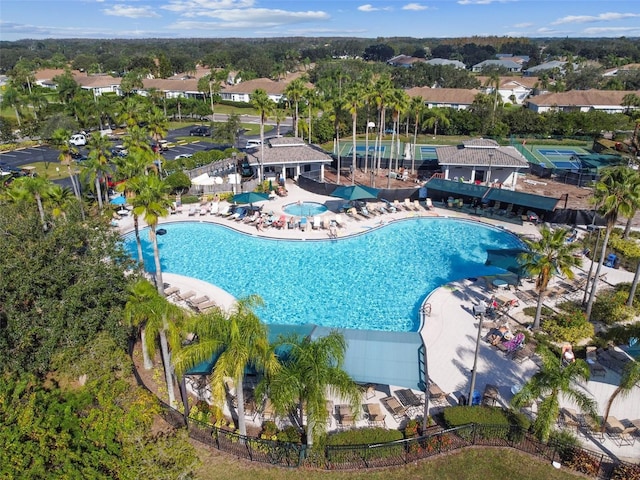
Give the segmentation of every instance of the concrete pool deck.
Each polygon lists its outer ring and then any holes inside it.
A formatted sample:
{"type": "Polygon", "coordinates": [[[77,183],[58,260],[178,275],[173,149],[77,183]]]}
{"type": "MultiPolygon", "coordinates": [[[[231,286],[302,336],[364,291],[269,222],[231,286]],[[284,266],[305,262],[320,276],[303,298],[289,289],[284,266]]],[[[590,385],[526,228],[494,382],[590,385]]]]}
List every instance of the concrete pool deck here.
{"type": "MultiPolygon", "coordinates": [[[[494,293],[488,283],[481,278],[474,281],[465,279],[445,285],[433,291],[426,300],[431,306],[431,314],[426,317],[420,333],[426,346],[430,380],[447,393],[447,404],[455,404],[460,395],[468,396],[469,385],[478,329],[478,323],[472,312],[479,298],[487,298],[494,293]]],[[[533,358],[519,364],[485,342],[481,341],[477,367],[476,390],[481,393],[487,384],[497,385],[499,394],[496,403],[506,406],[512,397],[511,388],[525,382],[539,369],[533,358]]],[[[362,217],[355,219],[341,213],[343,226],[338,233],[339,237],[359,234],[393,221],[418,217],[457,217],[494,225],[517,234],[535,238],[539,236],[538,228],[529,222],[521,225],[504,222],[497,218],[470,216],[458,211],[437,207],[428,210],[422,208],[417,211],[400,211],[366,219],[362,217]]],[[[256,227],[211,214],[188,216],[188,206],[183,206],[183,211],[161,219],[159,225],[170,222],[183,221],[209,222],[227,226],[250,235],[296,240],[327,239],[329,231],[323,229],[313,230],[309,224],[307,230],[269,228],[259,232],[256,227]]],[[[283,207],[299,201],[325,203],[331,210],[323,215],[331,219],[344,201],[331,197],[316,195],[301,189],[294,184],[287,183],[288,196],[262,202],[263,212],[273,211],[276,218],[283,214],[283,207]]],[[[223,308],[228,310],[234,302],[233,296],[213,285],[196,279],[163,272],[164,281],[185,291],[194,290],[199,295],[206,295],[213,299],[223,308]]],[[[607,437],[602,441],[580,437],[588,448],[604,452],[619,458],[634,461],[640,460],[640,441],[630,446],[619,446],[607,437]]],[[[588,382],[584,387],[597,399],[599,412],[603,412],[606,402],[615,388],[615,384],[619,378],[615,372],[609,370],[606,376],[588,382]]],[[[617,398],[610,413],[619,419],[640,420],[640,405],[635,392],[625,398],[617,398]]],[[[602,267],[609,283],[630,282],[633,277],[633,273],[602,267]]],[[[401,387],[379,386],[369,401],[377,401],[401,387]]],[[[118,229],[123,233],[133,230],[133,221],[129,216],[118,221],[118,229]]],[[[520,306],[509,311],[510,321],[516,323],[524,305],[521,301],[520,306]]],[[[387,415],[385,423],[389,428],[397,428],[399,423],[387,415]]],[[[562,406],[572,407],[571,403],[561,400],[562,406]]],[[[363,419],[356,426],[367,425],[363,419]]],[[[334,419],[331,428],[338,428],[334,419]]],[[[441,406],[433,406],[431,412],[441,406]]],[[[513,293],[497,291],[506,295],[513,293]]]]}

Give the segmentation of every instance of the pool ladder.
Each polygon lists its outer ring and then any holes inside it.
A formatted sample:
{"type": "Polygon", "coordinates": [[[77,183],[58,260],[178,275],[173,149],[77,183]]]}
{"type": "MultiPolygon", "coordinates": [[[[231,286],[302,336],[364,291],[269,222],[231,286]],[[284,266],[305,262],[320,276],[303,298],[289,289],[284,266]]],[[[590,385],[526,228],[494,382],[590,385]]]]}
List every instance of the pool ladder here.
{"type": "Polygon", "coordinates": [[[422,307],[422,313],[426,316],[430,316],[431,314],[431,304],[429,303],[424,303],[422,307]]]}

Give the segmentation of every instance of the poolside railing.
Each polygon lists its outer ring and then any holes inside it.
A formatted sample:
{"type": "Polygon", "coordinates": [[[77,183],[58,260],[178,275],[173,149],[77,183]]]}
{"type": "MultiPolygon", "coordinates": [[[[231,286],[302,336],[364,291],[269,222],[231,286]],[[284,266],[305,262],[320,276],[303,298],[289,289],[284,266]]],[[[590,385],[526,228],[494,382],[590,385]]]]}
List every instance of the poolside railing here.
{"type": "Polygon", "coordinates": [[[580,447],[555,441],[541,442],[528,431],[519,426],[470,424],[388,443],[340,446],[326,446],[321,450],[308,450],[305,444],[278,441],[246,436],[190,418],[185,420],[184,414],[160,401],[162,417],[175,428],[183,428],[187,426],[190,437],[210,447],[251,461],[285,467],[301,467],[334,470],[349,470],[399,466],[423,459],[473,446],[512,448],[530,454],[547,461],[560,463],[566,468],[601,479],[628,478],[629,471],[640,475],[640,466],[612,458],[604,453],[596,452],[580,447]]]}

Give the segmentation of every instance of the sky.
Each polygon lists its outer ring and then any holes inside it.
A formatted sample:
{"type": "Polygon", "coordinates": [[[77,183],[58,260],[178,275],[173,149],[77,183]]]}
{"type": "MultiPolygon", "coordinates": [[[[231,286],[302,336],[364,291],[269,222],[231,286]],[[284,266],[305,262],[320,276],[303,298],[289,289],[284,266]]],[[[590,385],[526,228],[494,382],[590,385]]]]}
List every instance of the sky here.
{"type": "Polygon", "coordinates": [[[640,37],[640,1],[634,0],[361,0],[0,0],[0,40],[60,38],[214,38],[237,37],[243,38],[300,36],[315,37],[361,37],[366,38],[389,37],[442,38],[478,36],[523,37],[640,37]]]}

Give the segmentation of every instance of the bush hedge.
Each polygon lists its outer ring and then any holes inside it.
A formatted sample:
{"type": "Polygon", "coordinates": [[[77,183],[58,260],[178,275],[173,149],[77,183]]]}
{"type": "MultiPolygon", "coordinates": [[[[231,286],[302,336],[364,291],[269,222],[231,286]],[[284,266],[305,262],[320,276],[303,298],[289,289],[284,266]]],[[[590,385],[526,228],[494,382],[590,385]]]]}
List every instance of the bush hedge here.
{"type": "Polygon", "coordinates": [[[390,430],[380,427],[374,427],[372,428],[365,428],[349,430],[332,434],[327,437],[326,445],[334,446],[357,445],[365,445],[387,443],[403,439],[403,433],[398,430],[390,430]]]}

